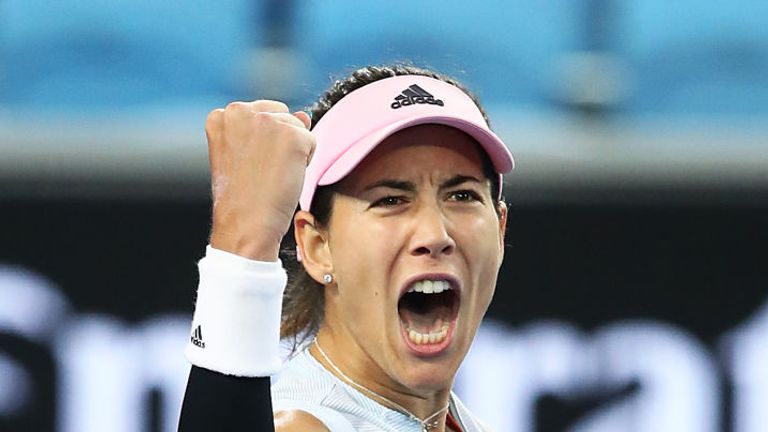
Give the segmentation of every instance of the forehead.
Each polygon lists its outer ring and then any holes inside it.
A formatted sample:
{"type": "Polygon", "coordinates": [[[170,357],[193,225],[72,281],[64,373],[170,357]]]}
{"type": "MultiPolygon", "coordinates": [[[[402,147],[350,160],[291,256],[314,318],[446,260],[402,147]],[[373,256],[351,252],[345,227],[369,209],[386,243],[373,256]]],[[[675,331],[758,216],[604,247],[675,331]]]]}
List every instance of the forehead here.
{"type": "Polygon", "coordinates": [[[446,175],[460,174],[484,177],[483,168],[484,154],[475,140],[464,132],[448,126],[430,124],[415,126],[399,131],[382,141],[342,182],[347,184],[364,182],[370,179],[385,177],[397,178],[414,176],[425,172],[444,171],[446,175]]]}

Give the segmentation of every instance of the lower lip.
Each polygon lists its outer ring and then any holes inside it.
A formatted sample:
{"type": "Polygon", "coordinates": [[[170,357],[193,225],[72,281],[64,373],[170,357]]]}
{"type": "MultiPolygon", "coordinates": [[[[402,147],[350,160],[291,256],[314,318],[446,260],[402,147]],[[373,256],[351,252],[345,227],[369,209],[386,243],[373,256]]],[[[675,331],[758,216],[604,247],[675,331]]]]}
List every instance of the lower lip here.
{"type": "Polygon", "coordinates": [[[405,328],[401,320],[400,325],[402,337],[410,351],[417,356],[424,357],[429,357],[438,355],[444,352],[451,344],[456,324],[456,320],[452,320],[449,325],[446,337],[441,342],[433,344],[417,344],[411,341],[405,328]]]}

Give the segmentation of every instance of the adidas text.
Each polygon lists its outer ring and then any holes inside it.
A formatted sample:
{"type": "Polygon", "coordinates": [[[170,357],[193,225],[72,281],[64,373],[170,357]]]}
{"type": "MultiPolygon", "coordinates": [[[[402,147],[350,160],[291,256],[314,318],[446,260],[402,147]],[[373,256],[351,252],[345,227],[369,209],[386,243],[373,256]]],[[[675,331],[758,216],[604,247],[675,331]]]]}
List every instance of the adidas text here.
{"type": "Polygon", "coordinates": [[[414,84],[401,92],[401,94],[395,97],[395,101],[390,105],[392,109],[398,109],[402,107],[417,104],[429,104],[433,105],[444,106],[443,101],[434,97],[434,96],[419,86],[414,84]]]}
{"type": "Polygon", "coordinates": [[[205,344],[202,339],[202,335],[201,326],[197,326],[191,336],[190,340],[192,344],[199,347],[204,349],[205,348],[205,344]]]}

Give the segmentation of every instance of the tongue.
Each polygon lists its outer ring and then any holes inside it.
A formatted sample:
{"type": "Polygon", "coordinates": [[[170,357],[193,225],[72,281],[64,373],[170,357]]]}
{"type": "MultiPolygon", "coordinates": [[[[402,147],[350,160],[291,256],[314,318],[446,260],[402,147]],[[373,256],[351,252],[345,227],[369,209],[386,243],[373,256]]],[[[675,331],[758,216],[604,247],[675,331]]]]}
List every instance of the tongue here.
{"type": "Polygon", "coordinates": [[[421,333],[428,333],[440,330],[443,324],[449,322],[452,310],[449,302],[441,301],[442,294],[428,294],[409,293],[401,301],[398,308],[401,321],[404,323],[406,328],[414,330],[421,333]]]}

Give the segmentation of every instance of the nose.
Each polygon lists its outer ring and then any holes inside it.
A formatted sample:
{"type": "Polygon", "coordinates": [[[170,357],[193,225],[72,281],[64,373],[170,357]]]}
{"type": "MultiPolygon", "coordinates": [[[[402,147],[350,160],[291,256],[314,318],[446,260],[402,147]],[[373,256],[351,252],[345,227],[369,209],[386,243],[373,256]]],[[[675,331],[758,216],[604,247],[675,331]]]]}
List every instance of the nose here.
{"type": "Polygon", "coordinates": [[[452,253],[456,247],[454,239],[449,233],[448,222],[443,213],[438,206],[430,206],[424,205],[418,213],[414,221],[414,229],[411,241],[411,254],[415,256],[428,256],[434,258],[444,255],[448,255],[452,253]]]}

